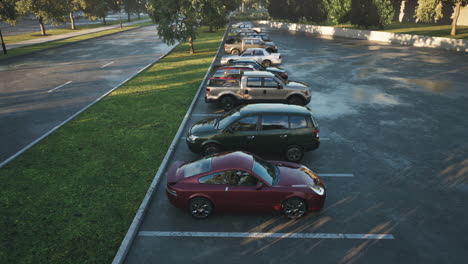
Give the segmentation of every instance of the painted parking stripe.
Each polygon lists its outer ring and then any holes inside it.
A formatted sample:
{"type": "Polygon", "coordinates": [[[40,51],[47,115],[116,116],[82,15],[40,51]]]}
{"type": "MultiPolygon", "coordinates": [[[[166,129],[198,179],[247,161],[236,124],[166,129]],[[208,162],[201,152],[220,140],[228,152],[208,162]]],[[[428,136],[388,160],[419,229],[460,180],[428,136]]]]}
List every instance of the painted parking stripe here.
{"type": "Polygon", "coordinates": [[[138,52],[138,50],[136,50],[132,52],[128,55],[132,55],[138,52]]]}
{"type": "Polygon", "coordinates": [[[113,61],[111,62],[110,62],[100,67],[100,68],[104,68],[114,63],[114,61],[113,61]]]}
{"type": "Polygon", "coordinates": [[[66,83],[56,87],[48,91],[48,93],[52,92],[60,88],[61,88],[66,85],[72,83],[72,81],[70,81],[66,82],[66,83]]]}
{"type": "Polygon", "coordinates": [[[183,232],[161,231],[140,231],[138,235],[141,237],[205,237],[220,238],[278,238],[301,239],[353,239],[376,240],[391,240],[395,237],[391,234],[354,234],[332,233],[270,233],[248,232],[183,232]]]}
{"type": "Polygon", "coordinates": [[[325,173],[319,173],[317,174],[321,177],[354,177],[354,174],[341,174],[325,173]]]}
{"type": "Polygon", "coordinates": [[[16,68],[27,64],[25,63],[21,64],[19,64],[12,67],[16,68]]]}

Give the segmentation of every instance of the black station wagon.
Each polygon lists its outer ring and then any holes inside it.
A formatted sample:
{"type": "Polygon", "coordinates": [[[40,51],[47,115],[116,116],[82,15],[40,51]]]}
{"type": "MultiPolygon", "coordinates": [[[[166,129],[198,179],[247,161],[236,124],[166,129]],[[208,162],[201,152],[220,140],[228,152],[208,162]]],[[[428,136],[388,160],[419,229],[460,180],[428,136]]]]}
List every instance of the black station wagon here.
{"type": "Polygon", "coordinates": [[[301,160],[305,151],[310,151],[319,147],[320,141],[318,124],[310,109],[303,106],[280,104],[253,104],[235,108],[222,116],[206,119],[198,122],[191,127],[186,140],[189,148],[192,152],[207,155],[226,150],[245,150],[253,152],[282,153],[287,160],[294,162],[301,160]]]}

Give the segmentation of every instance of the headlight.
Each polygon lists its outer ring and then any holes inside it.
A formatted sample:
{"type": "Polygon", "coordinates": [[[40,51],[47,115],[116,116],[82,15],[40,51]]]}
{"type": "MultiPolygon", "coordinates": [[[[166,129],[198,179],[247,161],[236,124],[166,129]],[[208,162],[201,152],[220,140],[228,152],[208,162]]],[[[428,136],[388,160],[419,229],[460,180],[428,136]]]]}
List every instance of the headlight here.
{"type": "Polygon", "coordinates": [[[315,193],[319,195],[323,195],[325,191],[324,188],[323,188],[319,186],[309,186],[315,193]]]}
{"type": "Polygon", "coordinates": [[[189,142],[194,143],[199,137],[196,136],[192,134],[193,135],[190,135],[187,139],[189,142]]]}

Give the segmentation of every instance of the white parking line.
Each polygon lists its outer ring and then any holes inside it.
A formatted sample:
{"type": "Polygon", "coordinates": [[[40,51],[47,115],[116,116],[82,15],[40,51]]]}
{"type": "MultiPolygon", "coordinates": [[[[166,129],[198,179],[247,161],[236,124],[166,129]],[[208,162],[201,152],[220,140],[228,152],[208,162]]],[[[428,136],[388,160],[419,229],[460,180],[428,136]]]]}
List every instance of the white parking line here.
{"type": "Polygon", "coordinates": [[[22,66],[27,64],[25,63],[21,64],[19,64],[12,67],[15,68],[22,66]]]}
{"type": "Polygon", "coordinates": [[[113,61],[111,62],[110,62],[100,67],[100,68],[104,68],[114,63],[114,61],[113,61]]]}
{"type": "Polygon", "coordinates": [[[66,82],[66,83],[52,89],[48,91],[48,93],[52,92],[68,84],[72,83],[72,81],[70,81],[66,82]]]}
{"type": "Polygon", "coordinates": [[[354,174],[335,174],[331,173],[333,174],[327,173],[319,173],[317,174],[321,177],[354,177],[354,174]]]}
{"type": "Polygon", "coordinates": [[[390,234],[354,234],[332,233],[277,233],[231,232],[194,232],[150,231],[140,231],[138,235],[141,237],[203,237],[226,238],[278,238],[301,239],[355,239],[378,240],[389,240],[394,239],[394,236],[390,234]]]}
{"type": "Polygon", "coordinates": [[[132,52],[128,55],[132,55],[138,52],[138,50],[136,50],[132,52]]]}

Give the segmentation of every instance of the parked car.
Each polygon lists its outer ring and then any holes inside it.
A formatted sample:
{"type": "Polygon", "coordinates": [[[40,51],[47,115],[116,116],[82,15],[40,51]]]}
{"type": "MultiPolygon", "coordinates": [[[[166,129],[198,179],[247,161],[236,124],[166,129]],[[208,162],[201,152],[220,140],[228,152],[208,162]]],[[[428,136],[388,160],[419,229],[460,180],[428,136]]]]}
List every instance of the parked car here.
{"type": "Polygon", "coordinates": [[[187,145],[192,152],[207,155],[227,150],[245,150],[253,152],[261,152],[283,154],[288,161],[297,162],[301,160],[305,151],[310,151],[319,147],[320,143],[319,130],[318,123],[312,114],[312,111],[308,107],[280,104],[254,104],[236,108],[222,116],[203,120],[198,122],[191,127],[186,138],[187,145]]]}
{"type": "Polygon", "coordinates": [[[281,64],[282,60],[281,55],[280,53],[270,53],[264,49],[262,48],[249,48],[246,50],[238,55],[226,55],[222,57],[220,61],[222,65],[231,63],[236,60],[243,59],[251,59],[255,60],[260,63],[266,67],[268,67],[274,64],[281,64]]]}
{"type": "Polygon", "coordinates": [[[257,156],[244,152],[238,151],[222,153],[205,157],[191,162],[184,163],[179,161],[172,164],[167,175],[166,194],[171,204],[179,208],[188,208],[189,213],[196,219],[205,219],[215,211],[243,211],[266,212],[281,212],[290,219],[300,218],[308,212],[322,209],[326,198],[326,187],[320,177],[308,168],[302,165],[283,161],[266,161],[257,156]]]}
{"type": "Polygon", "coordinates": [[[228,66],[218,68],[210,78],[208,82],[208,86],[219,86],[228,85],[232,86],[239,85],[242,76],[244,72],[253,71],[257,70],[253,66],[249,65],[234,65],[228,66]]]}
{"type": "Polygon", "coordinates": [[[246,37],[255,37],[260,38],[264,41],[267,42],[271,42],[271,39],[269,35],[265,33],[254,33],[244,32],[240,32],[239,34],[238,32],[236,36],[243,38],[246,37]]]}
{"type": "Polygon", "coordinates": [[[262,28],[258,27],[254,27],[252,23],[250,22],[241,22],[239,23],[233,24],[231,27],[231,31],[234,32],[254,32],[258,33],[262,32],[262,28]]]}
{"type": "Polygon", "coordinates": [[[244,51],[249,48],[263,48],[270,53],[276,53],[278,50],[277,46],[272,42],[264,42],[262,39],[258,38],[242,38],[237,41],[233,43],[227,43],[224,45],[224,49],[225,53],[234,54],[238,54],[244,51]]]}
{"type": "Polygon", "coordinates": [[[205,91],[205,101],[208,103],[217,103],[226,111],[231,110],[236,104],[243,103],[266,102],[277,102],[300,105],[305,105],[309,103],[312,95],[310,87],[304,83],[293,81],[284,81],[272,73],[264,71],[253,71],[249,72],[244,72],[238,85],[234,84],[230,85],[208,85],[205,91]]]}
{"type": "Polygon", "coordinates": [[[288,73],[284,69],[276,67],[265,67],[259,63],[255,60],[249,59],[240,59],[242,60],[237,60],[232,62],[230,65],[235,66],[244,66],[248,65],[253,67],[258,71],[265,71],[270,72],[280,77],[284,80],[288,80],[288,73]]]}

